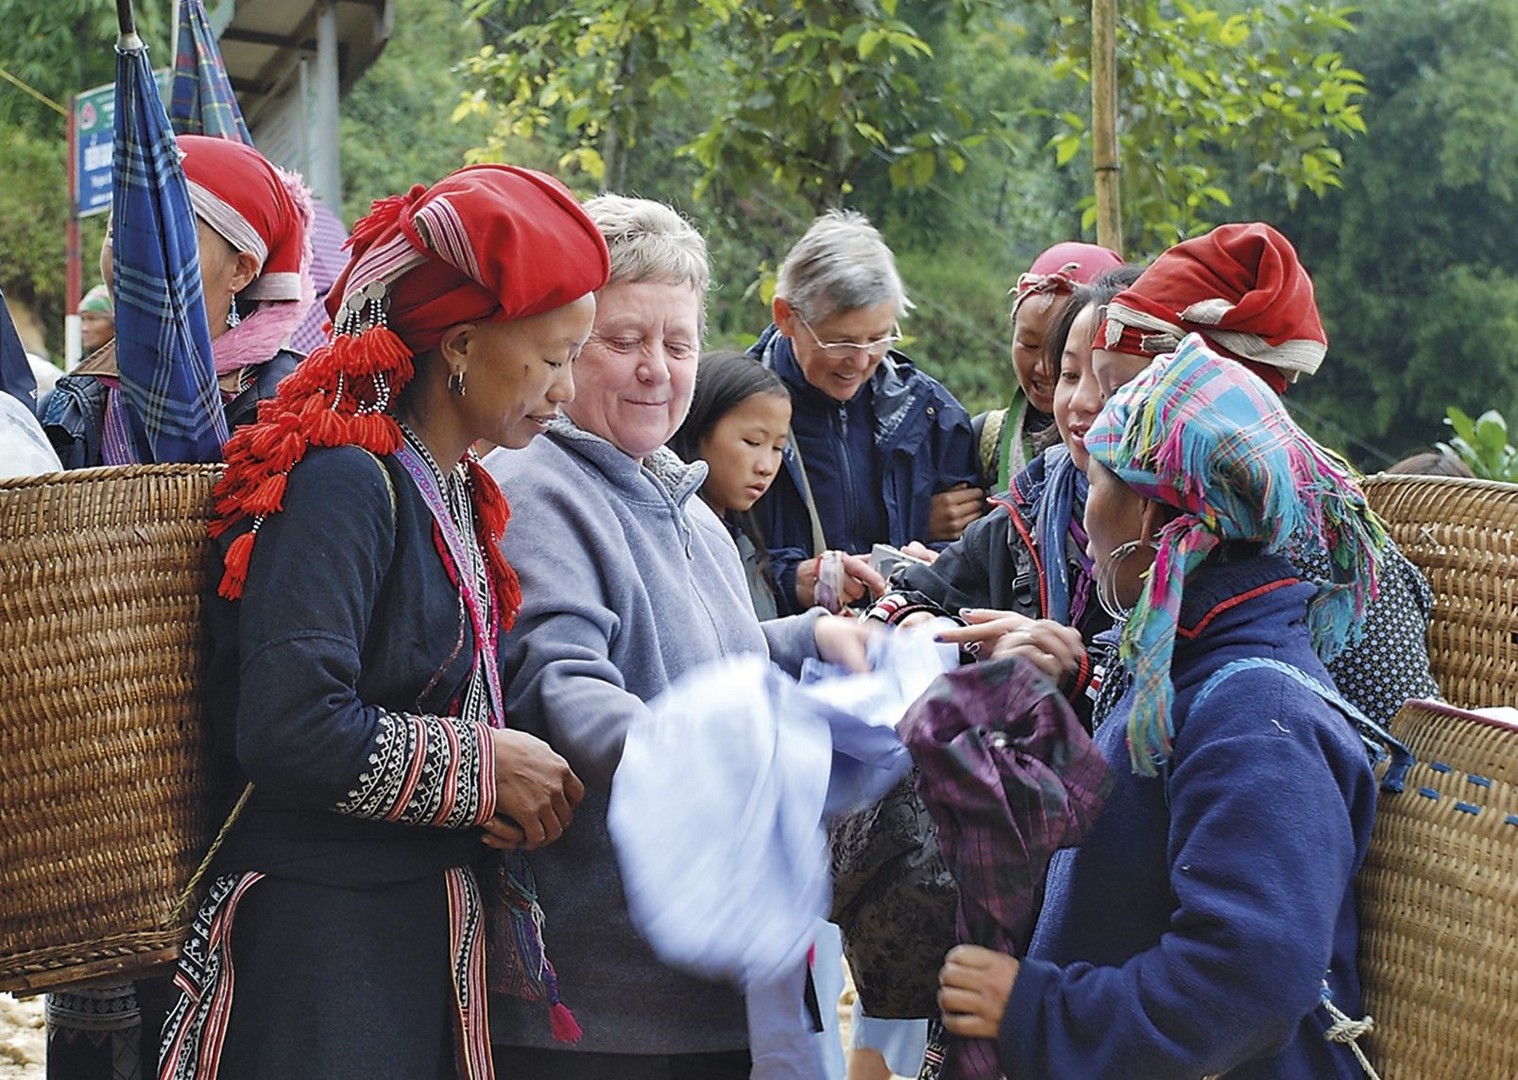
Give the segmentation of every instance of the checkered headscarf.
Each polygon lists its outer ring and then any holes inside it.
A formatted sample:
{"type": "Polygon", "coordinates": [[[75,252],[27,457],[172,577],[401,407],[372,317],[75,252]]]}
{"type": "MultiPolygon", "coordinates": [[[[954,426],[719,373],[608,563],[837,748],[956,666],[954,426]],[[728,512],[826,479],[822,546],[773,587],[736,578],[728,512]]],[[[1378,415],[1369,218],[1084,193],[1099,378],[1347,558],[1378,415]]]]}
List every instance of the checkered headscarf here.
{"type": "Polygon", "coordinates": [[[1307,436],[1289,417],[1275,393],[1258,377],[1209,348],[1200,335],[1192,334],[1112,396],[1084,439],[1089,454],[1140,495],[1182,511],[1157,533],[1155,560],[1139,600],[1122,630],[1121,656],[1134,677],[1136,695],[1128,726],[1130,756],[1135,773],[1153,776],[1170,755],[1172,735],[1170,667],[1185,578],[1223,541],[1257,541],[1269,551],[1327,550],[1336,569],[1333,581],[1322,581],[1307,614],[1314,647],[1327,660],[1357,638],[1366,601],[1376,595],[1376,567],[1386,541],[1385,529],[1368,507],[1350,466],[1307,436]]]}

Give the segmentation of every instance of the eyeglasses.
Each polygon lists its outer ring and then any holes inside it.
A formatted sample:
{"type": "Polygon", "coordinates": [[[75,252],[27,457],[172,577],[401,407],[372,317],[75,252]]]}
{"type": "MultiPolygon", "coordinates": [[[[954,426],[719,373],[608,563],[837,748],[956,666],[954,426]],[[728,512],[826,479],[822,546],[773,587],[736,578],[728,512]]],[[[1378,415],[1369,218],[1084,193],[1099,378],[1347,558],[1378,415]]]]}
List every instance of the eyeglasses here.
{"type": "Polygon", "coordinates": [[[898,324],[893,325],[892,332],[882,337],[868,342],[838,341],[825,343],[820,340],[809,322],[797,313],[797,318],[807,330],[816,345],[829,359],[838,360],[848,359],[860,352],[864,352],[872,359],[880,359],[897,343],[903,338],[898,324]]]}

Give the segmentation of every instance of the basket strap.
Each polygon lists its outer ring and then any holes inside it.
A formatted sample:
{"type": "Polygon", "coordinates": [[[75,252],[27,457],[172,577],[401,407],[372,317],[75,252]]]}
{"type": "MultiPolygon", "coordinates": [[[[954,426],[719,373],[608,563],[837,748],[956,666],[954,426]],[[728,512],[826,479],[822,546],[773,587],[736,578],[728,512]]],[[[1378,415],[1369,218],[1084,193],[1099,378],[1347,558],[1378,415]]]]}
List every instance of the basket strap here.
{"type": "Polygon", "coordinates": [[[181,894],[178,901],[165,922],[165,927],[172,927],[183,917],[198,891],[201,882],[219,849],[240,815],[253,790],[253,784],[249,781],[243,790],[181,894]]]}

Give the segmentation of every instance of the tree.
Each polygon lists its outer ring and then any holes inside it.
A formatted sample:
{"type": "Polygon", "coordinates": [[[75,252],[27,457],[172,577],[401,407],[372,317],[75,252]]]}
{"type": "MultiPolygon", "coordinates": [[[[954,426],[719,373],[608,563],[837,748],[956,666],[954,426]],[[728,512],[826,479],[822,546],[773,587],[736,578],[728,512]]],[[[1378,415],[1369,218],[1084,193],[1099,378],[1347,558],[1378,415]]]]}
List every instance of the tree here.
{"type": "MultiPolygon", "coordinates": [[[[0,84],[0,280],[9,301],[27,304],[46,329],[49,351],[61,352],[63,317],[66,307],[65,242],[67,218],[67,117],[7,82],[0,84]]],[[[52,101],[65,106],[71,94],[113,81],[115,74],[116,9],[113,0],[0,0],[0,66],[52,101]]],[[[169,15],[167,2],[137,3],[137,28],[158,65],[173,63],[167,44],[169,15]]],[[[83,222],[81,248],[88,282],[104,233],[103,217],[83,222]]]]}
{"type": "Polygon", "coordinates": [[[474,0],[471,9],[482,18],[500,14],[503,36],[465,64],[476,89],[460,110],[496,114],[498,134],[524,137],[551,131],[568,144],[559,166],[583,171],[605,187],[624,187],[627,156],[658,123],[671,101],[689,101],[694,86],[704,93],[698,129],[677,149],[698,163],[697,197],[713,187],[739,193],[757,185],[799,196],[815,210],[838,204],[863,164],[876,153],[888,156],[898,185],[925,184],[941,166],[961,172],[971,149],[991,133],[965,106],[925,93],[923,73],[934,55],[925,31],[952,15],[963,18],[984,0],[959,0],[923,5],[914,24],[897,17],[897,0],[862,0],[845,6],[826,0],[580,0],[547,6],[528,0],[474,0]]]}
{"type": "Polygon", "coordinates": [[[1292,394],[1316,414],[1332,418],[1360,443],[1356,455],[1366,465],[1383,464],[1441,437],[1446,407],[1454,404],[1473,416],[1494,408],[1518,416],[1518,246],[1518,132],[1511,123],[1512,102],[1518,101],[1518,75],[1510,59],[1518,50],[1518,5],[1511,0],[1456,0],[1430,8],[1415,0],[1379,0],[1362,10],[1360,32],[1345,44],[1346,61],[1365,73],[1369,134],[1347,149],[1342,191],[1292,210],[1264,200],[1253,206],[1263,216],[1277,215],[1312,272],[1332,346],[1321,371],[1292,394]]]}
{"type": "MultiPolygon", "coordinates": [[[[1352,29],[1349,8],[1307,0],[1282,0],[1229,12],[1178,0],[1144,0],[1120,5],[1117,34],[1122,217],[1134,251],[1155,252],[1208,229],[1233,203],[1235,181],[1277,189],[1292,206],[1303,189],[1319,196],[1338,185],[1344,157],[1335,139],[1365,132],[1361,110],[1362,80],[1332,45],[1352,29]],[[1240,155],[1253,164],[1243,176],[1232,166],[1240,155]]],[[[1090,77],[1090,35],[1084,11],[1062,17],[1063,34],[1055,41],[1056,71],[1084,84],[1090,77]]],[[[1088,162],[1090,131],[1085,112],[1070,110],[1060,116],[1066,129],[1053,140],[1060,164],[1088,162]]],[[[1082,200],[1084,226],[1095,224],[1095,197],[1082,200]]]]}
{"type": "Polygon", "coordinates": [[[477,117],[463,117],[455,124],[452,114],[466,83],[455,67],[461,58],[479,50],[482,38],[478,24],[465,18],[459,0],[407,0],[405,18],[396,20],[394,32],[383,53],[344,99],[341,119],[344,220],[350,223],[367,212],[372,200],[407,190],[412,183],[431,183],[466,163],[471,150],[489,138],[489,124],[477,117]]]}

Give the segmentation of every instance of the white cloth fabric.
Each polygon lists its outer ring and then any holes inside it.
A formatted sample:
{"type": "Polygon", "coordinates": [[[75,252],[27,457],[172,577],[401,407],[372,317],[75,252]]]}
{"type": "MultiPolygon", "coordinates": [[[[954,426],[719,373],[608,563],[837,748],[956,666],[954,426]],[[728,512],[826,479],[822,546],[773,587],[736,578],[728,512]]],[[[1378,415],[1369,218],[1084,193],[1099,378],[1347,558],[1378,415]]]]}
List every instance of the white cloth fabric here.
{"type": "Polygon", "coordinates": [[[37,418],[25,404],[8,393],[0,392],[0,478],[20,477],[62,471],[61,463],[47,439],[37,418]]]}
{"type": "Polygon", "coordinates": [[[830,904],[831,882],[825,823],[832,815],[878,800],[908,771],[911,759],[893,729],[908,705],[941,673],[957,664],[957,649],[933,643],[930,631],[883,633],[872,646],[873,672],[850,676],[821,664],[804,669],[800,684],[757,656],[735,657],[707,664],[685,675],[649,704],[649,713],[630,727],[612,786],[608,823],[634,923],[664,962],[710,978],[728,978],[743,986],[749,995],[750,1041],[756,1079],[811,1078],[825,1074],[823,1049],[800,1005],[808,954],[830,904]]]}

